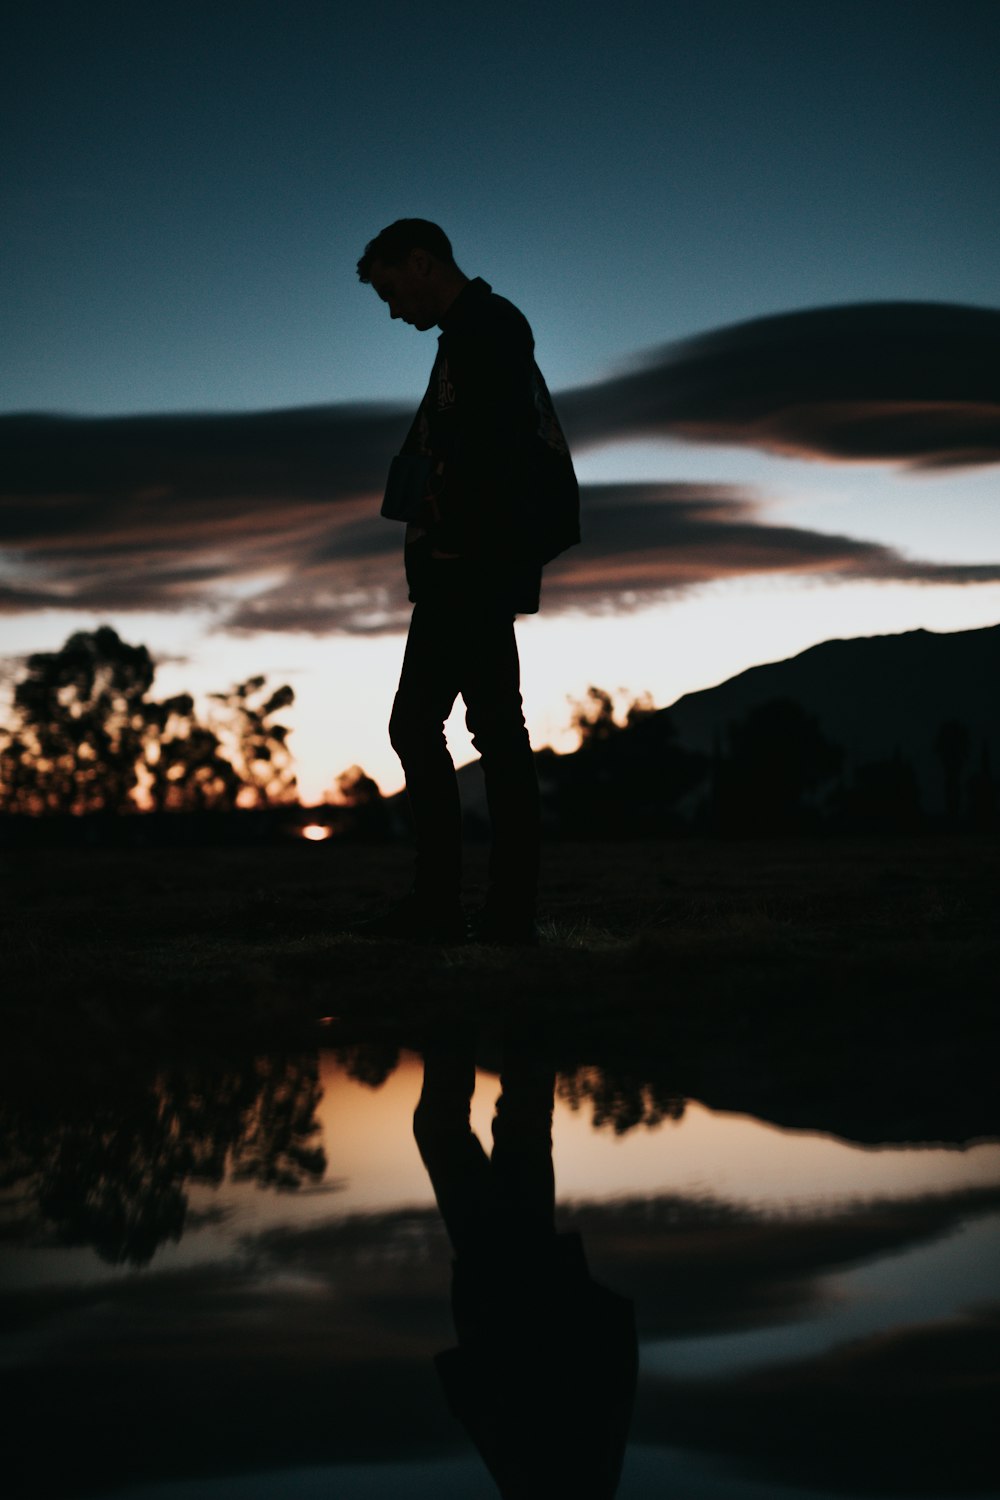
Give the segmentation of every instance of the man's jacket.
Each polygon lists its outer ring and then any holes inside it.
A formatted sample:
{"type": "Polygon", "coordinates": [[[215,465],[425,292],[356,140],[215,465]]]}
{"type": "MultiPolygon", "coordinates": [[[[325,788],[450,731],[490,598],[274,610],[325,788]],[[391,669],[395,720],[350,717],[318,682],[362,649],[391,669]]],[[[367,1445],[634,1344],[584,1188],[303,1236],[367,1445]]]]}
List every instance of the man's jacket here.
{"type": "Polygon", "coordinates": [[[512,600],[512,608],[525,614],[537,611],[541,566],[579,540],[579,490],[569,451],[543,378],[535,362],[532,329],[519,310],[478,277],[466,283],[441,323],[438,352],[427,389],[401,451],[431,456],[433,476],[420,518],[407,527],[405,558],[411,600],[422,596],[436,570],[430,560],[434,552],[460,560],[470,575],[498,585],[512,600]]]}

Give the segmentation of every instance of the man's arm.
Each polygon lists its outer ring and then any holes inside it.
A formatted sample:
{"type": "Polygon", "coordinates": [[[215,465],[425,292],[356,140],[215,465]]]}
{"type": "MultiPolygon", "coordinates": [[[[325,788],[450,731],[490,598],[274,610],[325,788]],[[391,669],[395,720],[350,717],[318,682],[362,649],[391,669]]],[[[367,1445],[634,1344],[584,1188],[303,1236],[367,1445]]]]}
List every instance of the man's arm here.
{"type": "Polygon", "coordinates": [[[517,517],[534,424],[533,373],[534,344],[529,324],[513,306],[501,302],[499,308],[489,304],[480,318],[449,345],[447,375],[454,391],[454,410],[442,420],[444,470],[438,499],[443,522],[439,545],[472,557],[516,557],[522,549],[517,517]]]}

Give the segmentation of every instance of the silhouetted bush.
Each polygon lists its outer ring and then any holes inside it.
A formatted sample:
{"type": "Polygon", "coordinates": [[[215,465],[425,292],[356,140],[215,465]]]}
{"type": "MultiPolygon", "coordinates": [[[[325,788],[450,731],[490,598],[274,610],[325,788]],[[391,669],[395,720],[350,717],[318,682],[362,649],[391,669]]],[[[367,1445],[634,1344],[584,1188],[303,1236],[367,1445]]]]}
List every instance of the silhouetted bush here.
{"type": "Polygon", "coordinates": [[[711,818],[716,831],[743,834],[787,834],[814,831],[823,824],[823,795],[839,772],[845,752],[825,737],[818,720],[793,699],[776,699],[754,706],[744,719],[729,725],[727,753],[715,757],[712,769],[711,818]]]}
{"type": "Polygon", "coordinates": [[[838,821],[846,831],[869,834],[906,834],[921,831],[925,825],[917,781],[911,762],[897,749],[890,758],[864,763],[856,767],[841,797],[838,810],[838,821]]]}
{"type": "Polygon", "coordinates": [[[664,712],[655,710],[648,695],[638,698],[627,709],[624,724],[615,722],[611,695],[593,685],[587,690],[591,707],[577,703],[571,724],[581,735],[577,753],[559,756],[549,748],[536,753],[536,763],[548,822],[553,832],[572,837],[630,837],[681,832],[685,826],[676,804],[704,779],[708,757],[677,745],[673,724],[664,712]]]}

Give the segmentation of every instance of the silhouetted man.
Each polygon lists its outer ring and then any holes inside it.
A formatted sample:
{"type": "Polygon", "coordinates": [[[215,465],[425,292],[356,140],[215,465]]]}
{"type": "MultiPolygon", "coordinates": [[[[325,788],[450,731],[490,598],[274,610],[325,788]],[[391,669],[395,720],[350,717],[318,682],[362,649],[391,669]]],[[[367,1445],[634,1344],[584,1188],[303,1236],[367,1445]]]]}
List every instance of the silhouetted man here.
{"type": "Polygon", "coordinates": [[[525,317],[480,278],[470,279],[457,267],[445,232],[427,220],[405,219],[386,227],[366,248],[357,272],[389,307],[390,315],[422,331],[441,328],[429,384],[390,477],[383,513],[407,521],[404,555],[409,597],[414,606],[390,727],[390,739],[403,765],[416,842],[415,886],[404,900],[364,928],[368,933],[421,941],[463,941],[467,929],[461,903],[461,816],[457,779],[442,728],[459,693],[466,703],[466,720],[482,762],[493,837],[486,904],[473,921],[473,936],[486,942],[531,943],[538,940],[535,924],[539,855],[539,794],[533,758],[522,710],[514,616],[538,611],[542,565],[579,538],[579,496],[569,452],[533,353],[534,339],[525,317]]]}

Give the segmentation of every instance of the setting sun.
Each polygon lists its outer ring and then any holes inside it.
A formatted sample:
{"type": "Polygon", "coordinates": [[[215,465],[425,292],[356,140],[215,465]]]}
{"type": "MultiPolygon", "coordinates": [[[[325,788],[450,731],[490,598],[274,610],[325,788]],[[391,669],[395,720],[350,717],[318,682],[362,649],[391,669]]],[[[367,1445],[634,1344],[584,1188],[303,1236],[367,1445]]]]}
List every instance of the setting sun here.
{"type": "Polygon", "coordinates": [[[301,830],[301,836],[305,839],[311,841],[323,841],[332,836],[332,830],[329,826],[314,824],[310,824],[304,826],[301,830]]]}

